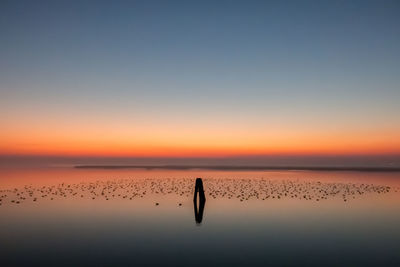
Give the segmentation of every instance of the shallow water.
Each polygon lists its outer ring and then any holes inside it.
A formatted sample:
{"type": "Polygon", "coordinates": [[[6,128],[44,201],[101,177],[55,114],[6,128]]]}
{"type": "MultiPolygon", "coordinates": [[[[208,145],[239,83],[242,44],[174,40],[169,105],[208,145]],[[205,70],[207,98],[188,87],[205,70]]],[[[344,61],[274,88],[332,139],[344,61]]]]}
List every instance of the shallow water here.
{"type": "Polygon", "coordinates": [[[400,266],[400,173],[360,172],[282,171],[218,171],[196,170],[110,170],[59,168],[50,168],[0,169],[0,240],[0,256],[3,266],[75,266],[79,265],[104,266],[116,265],[227,266],[305,265],[326,266],[400,266]],[[195,217],[193,194],[196,177],[203,177],[206,200],[202,216],[195,217]]]}

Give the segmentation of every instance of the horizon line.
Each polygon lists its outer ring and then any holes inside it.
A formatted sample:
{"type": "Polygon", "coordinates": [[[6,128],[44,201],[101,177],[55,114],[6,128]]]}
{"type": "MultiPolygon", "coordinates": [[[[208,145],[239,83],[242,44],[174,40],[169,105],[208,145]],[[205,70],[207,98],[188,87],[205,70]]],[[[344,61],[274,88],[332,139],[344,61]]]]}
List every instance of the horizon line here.
{"type": "Polygon", "coordinates": [[[81,154],[83,155],[75,154],[64,154],[66,155],[58,154],[0,154],[0,158],[141,158],[145,159],[156,158],[174,159],[183,158],[194,159],[199,158],[203,159],[208,158],[241,158],[264,157],[371,157],[388,156],[393,157],[400,156],[400,151],[395,153],[314,153],[288,153],[254,154],[244,154],[222,155],[168,155],[116,155],[103,155],[81,154]]]}
{"type": "Polygon", "coordinates": [[[256,171],[265,170],[293,170],[324,171],[351,171],[374,172],[400,172],[400,167],[371,167],[349,166],[267,166],[257,165],[253,166],[237,165],[75,165],[74,168],[79,169],[145,169],[149,170],[154,169],[181,170],[199,169],[212,170],[247,170],[251,171],[252,170],[256,171]]]}

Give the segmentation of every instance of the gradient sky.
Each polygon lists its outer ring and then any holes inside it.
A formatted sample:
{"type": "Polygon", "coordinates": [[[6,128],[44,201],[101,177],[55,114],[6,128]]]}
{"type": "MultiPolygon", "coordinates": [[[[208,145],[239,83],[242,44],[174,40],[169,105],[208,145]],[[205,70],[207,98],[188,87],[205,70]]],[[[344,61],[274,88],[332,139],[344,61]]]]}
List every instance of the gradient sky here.
{"type": "Polygon", "coordinates": [[[292,154],[400,154],[400,1],[375,1],[3,1],[0,6],[0,155],[208,156],[292,154]]]}

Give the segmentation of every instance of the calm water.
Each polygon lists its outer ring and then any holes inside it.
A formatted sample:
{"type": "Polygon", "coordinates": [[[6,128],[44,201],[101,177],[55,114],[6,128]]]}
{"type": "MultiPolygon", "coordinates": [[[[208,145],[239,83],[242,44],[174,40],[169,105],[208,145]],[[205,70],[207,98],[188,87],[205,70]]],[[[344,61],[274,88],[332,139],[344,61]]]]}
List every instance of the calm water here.
{"type": "Polygon", "coordinates": [[[180,266],[263,266],[271,265],[336,266],[400,266],[400,173],[276,171],[216,171],[194,170],[177,171],[169,170],[108,170],[61,168],[12,169],[2,168],[0,172],[0,257],[2,266],[143,266],[147,265],[180,266]],[[196,177],[202,177],[206,196],[203,215],[193,202],[193,194],[196,177]]]}

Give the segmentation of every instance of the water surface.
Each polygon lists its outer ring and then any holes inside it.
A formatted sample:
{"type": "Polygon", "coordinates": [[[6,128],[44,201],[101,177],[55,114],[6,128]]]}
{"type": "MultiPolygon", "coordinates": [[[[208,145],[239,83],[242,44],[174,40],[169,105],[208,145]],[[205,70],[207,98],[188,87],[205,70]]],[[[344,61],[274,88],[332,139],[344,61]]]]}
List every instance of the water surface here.
{"type": "Polygon", "coordinates": [[[270,265],[293,266],[297,265],[322,266],[400,266],[400,174],[395,172],[294,171],[163,170],[121,169],[78,169],[63,167],[47,168],[0,168],[1,219],[0,224],[0,255],[4,266],[109,266],[113,265],[216,266],[263,266],[270,265]],[[203,178],[206,200],[200,224],[195,215],[193,195],[196,176],[203,178]]]}

